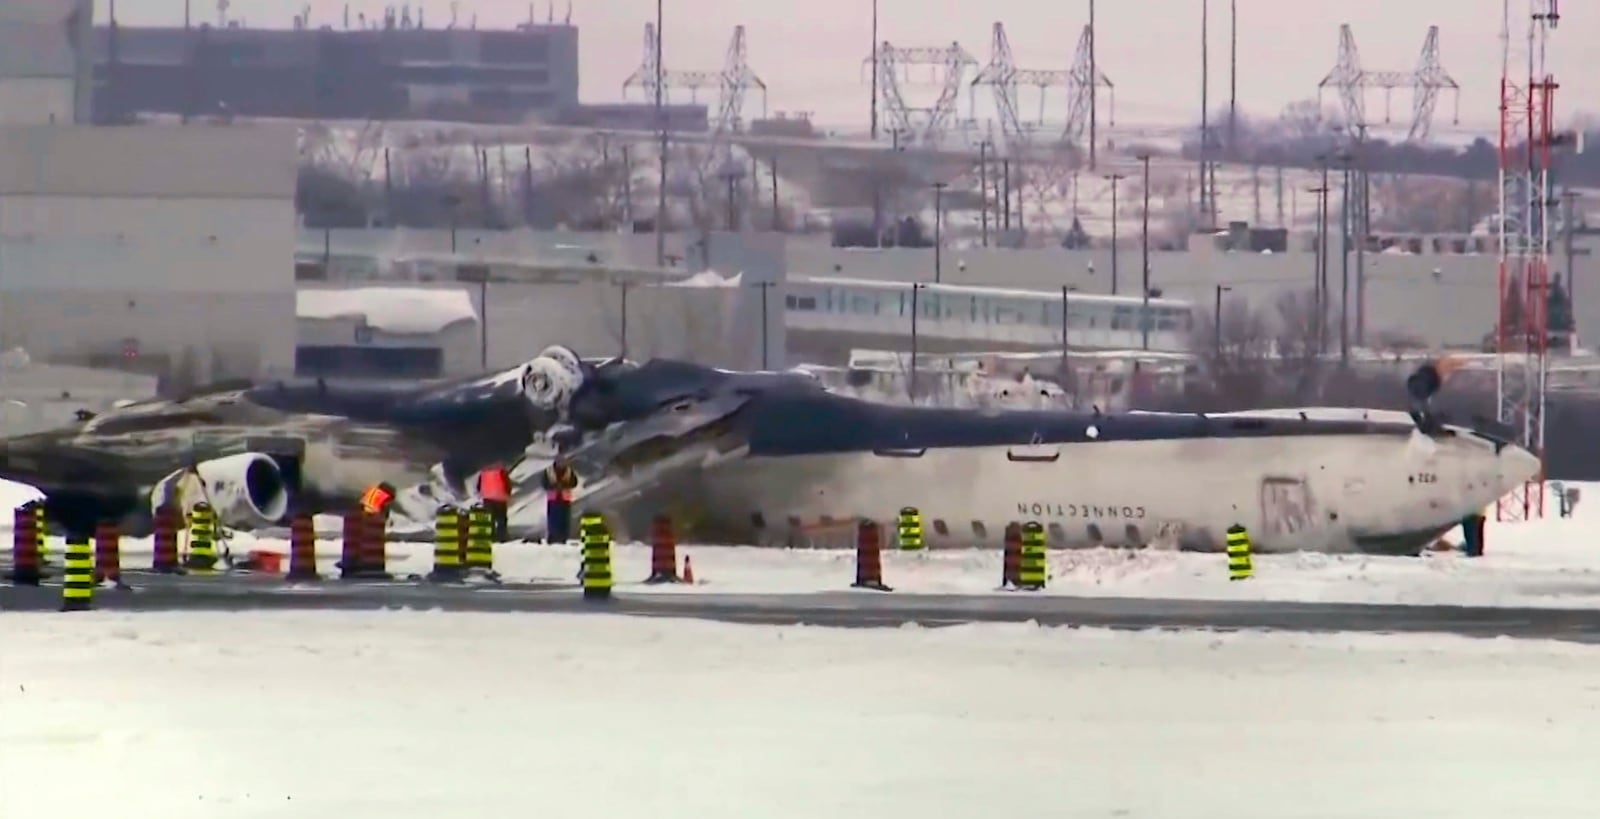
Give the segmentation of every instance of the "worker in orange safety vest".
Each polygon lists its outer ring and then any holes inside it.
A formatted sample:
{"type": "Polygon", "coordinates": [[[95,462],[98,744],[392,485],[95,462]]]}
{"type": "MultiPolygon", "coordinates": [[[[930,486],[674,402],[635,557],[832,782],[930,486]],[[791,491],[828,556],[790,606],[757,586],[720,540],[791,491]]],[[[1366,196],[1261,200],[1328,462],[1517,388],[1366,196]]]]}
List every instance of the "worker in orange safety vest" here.
{"type": "Polygon", "coordinates": [[[510,493],[510,476],[505,467],[497,462],[479,473],[478,486],[480,498],[492,517],[494,530],[493,538],[495,542],[502,543],[508,541],[508,509],[510,493]]]}
{"type": "Polygon", "coordinates": [[[360,500],[360,507],[369,514],[387,516],[389,508],[395,497],[396,491],[392,485],[386,482],[382,482],[367,489],[363,494],[360,500]]]}
{"type": "Polygon", "coordinates": [[[546,542],[550,544],[565,543],[570,537],[570,522],[573,491],[578,486],[578,477],[565,460],[559,458],[544,470],[541,480],[547,496],[546,542]]]}

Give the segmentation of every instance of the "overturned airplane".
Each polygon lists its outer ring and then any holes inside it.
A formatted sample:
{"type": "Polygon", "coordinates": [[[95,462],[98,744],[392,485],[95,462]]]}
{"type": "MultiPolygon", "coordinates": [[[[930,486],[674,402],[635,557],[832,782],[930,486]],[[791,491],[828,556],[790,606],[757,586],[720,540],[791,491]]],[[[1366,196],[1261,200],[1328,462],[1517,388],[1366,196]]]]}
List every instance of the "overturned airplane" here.
{"type": "Polygon", "coordinates": [[[0,476],[40,487],[52,518],[74,527],[102,519],[148,518],[151,495],[193,463],[227,524],[242,529],[271,525],[291,511],[334,511],[351,506],[363,488],[378,481],[425,487],[429,503],[459,500],[467,477],[490,462],[521,459],[535,440],[559,445],[582,478],[577,504],[607,514],[622,537],[642,537],[654,514],[672,514],[682,538],[706,542],[779,544],[817,542],[830,525],[847,531],[857,518],[891,519],[902,506],[922,509],[930,545],[994,545],[1009,521],[1038,520],[1058,547],[1171,545],[1198,550],[1221,549],[1226,528],[1243,523],[1260,551],[1305,550],[1413,554],[1539,473],[1539,459],[1499,434],[1447,424],[1429,406],[1443,379],[1430,367],[1411,378],[1412,413],[1310,409],[1217,415],[1040,410],[986,411],[877,404],[831,392],[801,372],[730,372],[672,360],[580,362],[570,351],[554,347],[527,364],[490,377],[397,390],[272,384],[128,406],[61,430],[11,439],[0,453],[0,476]]]}
{"type": "Polygon", "coordinates": [[[1443,381],[1437,369],[1427,366],[1408,382],[1412,412],[1316,409],[1213,415],[1150,413],[1107,414],[1053,410],[983,411],[876,404],[831,393],[803,373],[730,373],[675,361],[656,360],[640,365],[615,360],[592,369],[583,382],[547,394],[573,397],[566,406],[553,406],[580,437],[570,456],[586,487],[579,500],[643,537],[649,516],[668,511],[696,541],[792,543],[833,522],[847,531],[856,518],[891,519],[902,506],[921,509],[930,545],[998,544],[1009,521],[1038,520],[1058,546],[1141,546],[1164,543],[1196,550],[1221,550],[1228,526],[1245,524],[1260,551],[1306,550],[1414,554],[1539,472],[1538,458],[1501,435],[1446,423],[1430,406],[1443,381]]]}

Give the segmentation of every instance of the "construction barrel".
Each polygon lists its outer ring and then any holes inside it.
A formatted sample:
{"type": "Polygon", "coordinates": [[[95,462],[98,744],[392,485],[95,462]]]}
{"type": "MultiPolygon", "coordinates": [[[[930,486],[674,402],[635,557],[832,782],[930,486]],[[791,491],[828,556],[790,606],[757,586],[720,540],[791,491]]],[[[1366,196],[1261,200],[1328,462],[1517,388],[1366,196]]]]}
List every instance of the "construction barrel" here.
{"type": "Polygon", "coordinates": [[[443,504],[435,512],[433,567],[427,579],[433,582],[459,582],[462,578],[461,530],[464,524],[462,512],[458,507],[450,504],[443,504]]]}
{"type": "Polygon", "coordinates": [[[208,503],[201,502],[196,504],[189,514],[189,554],[185,565],[189,570],[199,573],[207,573],[216,571],[218,559],[216,545],[218,530],[216,513],[208,503]]]}
{"type": "Polygon", "coordinates": [[[182,574],[186,573],[180,564],[179,555],[179,534],[183,527],[183,517],[179,507],[169,502],[159,506],[154,513],[152,539],[152,571],[159,574],[182,574]]]}
{"type": "Polygon", "coordinates": [[[91,609],[94,589],[94,553],[88,537],[80,534],[72,534],[67,537],[64,560],[64,574],[62,608],[63,612],[86,611],[91,609]]]}
{"type": "Polygon", "coordinates": [[[474,576],[480,576],[492,579],[497,577],[493,566],[494,562],[493,553],[495,526],[493,512],[482,504],[476,504],[468,510],[467,519],[466,574],[474,576]]]}
{"type": "Polygon", "coordinates": [[[16,585],[38,586],[43,576],[41,543],[44,535],[37,527],[35,509],[40,505],[35,501],[15,509],[13,528],[12,571],[7,576],[16,585]]]}
{"type": "Polygon", "coordinates": [[[1249,579],[1253,574],[1252,546],[1247,531],[1242,525],[1236,524],[1227,529],[1226,542],[1226,550],[1230,582],[1249,579]]]}
{"type": "Polygon", "coordinates": [[[1043,526],[1037,521],[1029,521],[1022,528],[1022,535],[1017,587],[1022,590],[1037,591],[1045,588],[1047,579],[1047,557],[1045,531],[1043,526]]]}
{"type": "Polygon", "coordinates": [[[613,583],[611,552],[611,535],[600,514],[589,512],[583,514],[580,520],[580,534],[582,545],[582,579],[583,595],[585,599],[610,599],[613,583]]]}
{"type": "Polygon", "coordinates": [[[922,520],[919,510],[913,507],[905,507],[900,510],[898,519],[897,532],[898,545],[901,550],[921,550],[924,545],[922,520]]]}

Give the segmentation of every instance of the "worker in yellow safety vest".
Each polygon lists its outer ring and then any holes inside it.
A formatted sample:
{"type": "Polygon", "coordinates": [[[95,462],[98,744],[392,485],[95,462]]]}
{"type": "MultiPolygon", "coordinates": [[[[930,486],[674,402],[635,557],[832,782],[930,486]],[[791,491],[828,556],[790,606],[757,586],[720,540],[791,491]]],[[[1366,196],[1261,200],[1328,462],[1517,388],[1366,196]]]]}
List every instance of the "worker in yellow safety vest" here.
{"type": "Polygon", "coordinates": [[[570,538],[570,523],[573,492],[578,484],[578,476],[564,459],[559,458],[544,470],[541,480],[547,496],[546,542],[551,544],[564,543],[570,538]]]}

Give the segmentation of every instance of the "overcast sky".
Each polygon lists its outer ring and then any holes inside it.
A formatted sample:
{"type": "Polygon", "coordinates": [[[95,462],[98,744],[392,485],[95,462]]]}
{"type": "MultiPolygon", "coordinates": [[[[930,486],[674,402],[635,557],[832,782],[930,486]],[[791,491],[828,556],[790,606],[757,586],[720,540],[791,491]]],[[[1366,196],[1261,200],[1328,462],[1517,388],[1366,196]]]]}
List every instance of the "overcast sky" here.
{"type": "MultiPolygon", "coordinates": [[[[1493,130],[1497,118],[1502,0],[1239,0],[1239,107],[1248,114],[1275,115],[1286,103],[1315,96],[1318,82],[1335,63],[1339,23],[1352,24],[1366,69],[1412,70],[1429,24],[1440,25],[1443,64],[1461,85],[1461,124],[1493,130]]],[[[734,24],[746,24],[752,66],[770,87],[770,110],[811,110],[823,124],[865,128],[869,92],[861,62],[870,49],[871,0],[666,0],[665,63],[672,69],[719,69],[734,24]]],[[[1098,57],[1116,88],[1119,120],[1183,124],[1198,118],[1201,0],[1098,0],[1098,57]]],[[[898,45],[941,45],[956,39],[982,62],[988,59],[991,24],[1005,22],[1018,63],[1025,68],[1067,68],[1087,16],[1088,0],[880,0],[880,37],[898,45]]],[[[623,79],[641,62],[642,24],[655,17],[655,0],[572,0],[572,21],[580,27],[582,95],[589,102],[621,99],[623,79]]],[[[1600,7],[1568,1],[1566,15],[1551,41],[1548,65],[1559,81],[1558,112],[1600,109],[1600,7]]],[[[229,13],[253,26],[286,27],[303,4],[311,7],[313,25],[340,25],[344,0],[232,0],[229,13]]],[[[1229,0],[1211,0],[1212,105],[1225,104],[1228,92],[1229,0]]],[[[458,0],[463,25],[476,12],[479,27],[506,27],[529,18],[526,0],[458,0]]],[[[185,0],[118,0],[118,17],[126,23],[181,23],[185,0]]],[[[428,26],[441,26],[449,19],[450,0],[425,0],[428,26]]],[[[1527,0],[1512,0],[1515,32],[1527,35],[1527,0]]],[[[1392,98],[1396,121],[1410,117],[1410,93],[1401,91],[1392,98]]],[[[214,0],[191,0],[196,19],[216,20],[214,0]]],[[[382,14],[381,0],[349,0],[352,13],[382,14]]],[[[1371,92],[1368,117],[1382,118],[1382,92],[1371,92]]],[[[1449,97],[1440,102],[1438,125],[1448,125],[1454,107],[1449,97]]],[[[1038,111],[1032,90],[1024,89],[1023,111],[1038,111]]],[[[913,103],[931,100],[932,88],[916,88],[913,103]]],[[[567,0],[554,0],[557,21],[566,16],[567,0]]],[[[536,15],[545,20],[551,0],[538,0],[536,15]]],[[[97,0],[102,20],[110,0],[97,0]]]]}

